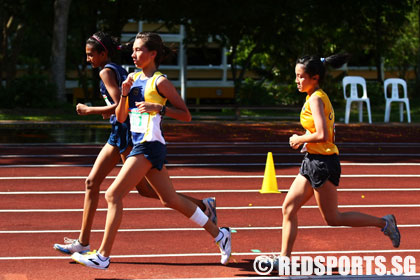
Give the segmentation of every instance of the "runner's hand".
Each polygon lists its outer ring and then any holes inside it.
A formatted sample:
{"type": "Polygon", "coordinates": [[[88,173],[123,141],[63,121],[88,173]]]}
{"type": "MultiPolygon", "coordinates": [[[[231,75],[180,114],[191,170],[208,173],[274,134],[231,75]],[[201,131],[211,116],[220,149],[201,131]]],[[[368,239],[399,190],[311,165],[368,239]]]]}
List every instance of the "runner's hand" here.
{"type": "Polygon", "coordinates": [[[293,134],[289,139],[289,143],[290,147],[294,149],[298,149],[301,144],[299,140],[299,136],[297,134],[293,134]]]}
{"type": "Polygon", "coordinates": [[[87,115],[89,111],[89,106],[88,106],[84,104],[79,103],[76,107],[76,111],[78,115],[87,115]]]}
{"type": "Polygon", "coordinates": [[[136,107],[139,109],[140,113],[146,113],[159,112],[161,108],[161,105],[157,103],[144,102],[144,101],[142,102],[135,102],[136,107]]]}
{"type": "Polygon", "coordinates": [[[128,95],[132,85],[134,81],[133,78],[133,73],[132,73],[128,75],[127,79],[123,82],[121,87],[122,95],[126,96],[128,95]]]}

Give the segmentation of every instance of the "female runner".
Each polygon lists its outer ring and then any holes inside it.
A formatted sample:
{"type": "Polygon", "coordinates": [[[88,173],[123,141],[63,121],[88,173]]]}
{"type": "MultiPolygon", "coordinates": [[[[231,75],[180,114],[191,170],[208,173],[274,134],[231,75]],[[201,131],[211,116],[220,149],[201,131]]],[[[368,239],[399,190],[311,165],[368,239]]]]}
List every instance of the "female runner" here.
{"type": "Polygon", "coordinates": [[[143,71],[130,75],[123,84],[121,99],[116,109],[117,120],[124,122],[129,116],[133,142],[133,148],[117,177],[105,194],[108,205],[108,210],[104,236],[100,248],[86,254],[74,253],[71,258],[79,263],[93,268],[104,269],[109,267],[111,250],[122,218],[123,206],[122,200],[146,175],[153,188],[165,206],[175,209],[206,230],[215,240],[221,251],[221,264],[227,264],[231,254],[231,234],[229,228],[218,228],[203,212],[200,208],[189,200],[179,195],[175,192],[164,164],[166,153],[166,146],[161,127],[161,122],[164,115],[183,121],[191,121],[191,116],[186,106],[174,87],[165,76],[160,73],[157,69],[165,54],[165,48],[159,35],[154,33],[144,32],[137,35],[133,47],[132,57],[135,65],[143,71]],[[173,105],[166,108],[166,99],[173,105]]]}
{"type": "Polygon", "coordinates": [[[388,215],[381,218],[372,216],[358,212],[340,212],[338,208],[337,192],[341,171],[340,163],[338,157],[339,151],[334,142],[334,125],[335,117],[333,108],[327,95],[320,87],[325,74],[327,65],[337,68],[347,62],[349,56],[345,54],[338,54],[323,58],[312,56],[306,56],[298,59],[295,68],[297,89],[308,94],[300,115],[301,124],[307,130],[305,135],[294,135],[289,138],[290,145],[294,150],[302,146],[306,154],[303,160],[299,173],[292,184],[285,198],[283,205],[283,223],[281,256],[290,257],[297,234],[298,226],[297,212],[310,198],[314,196],[322,216],[326,223],[331,226],[346,226],[357,227],[374,226],[382,229],[382,232],[390,238],[394,247],[399,247],[400,241],[400,235],[394,215],[388,215]]]}
{"type": "MultiPolygon", "coordinates": [[[[120,90],[122,83],[127,77],[127,72],[120,66],[112,62],[111,58],[116,54],[117,50],[118,42],[106,33],[102,32],[97,32],[90,37],[86,42],[86,52],[87,60],[94,68],[102,68],[99,74],[101,79],[100,84],[100,91],[105,101],[106,106],[88,106],[84,104],[77,104],[76,109],[78,115],[101,114],[104,119],[109,118],[112,126],[111,133],[107,142],[101,150],[85,182],[86,191],[85,196],[81,230],[78,239],[64,238],[64,244],[54,244],[54,249],[66,254],[72,254],[76,252],[84,253],[90,251],[90,235],[94,218],[98,204],[101,184],[110,171],[121,161],[121,158],[124,162],[126,157],[132,149],[132,143],[129,119],[122,122],[117,121],[114,113],[120,99],[121,94],[120,90]]],[[[214,223],[217,223],[215,198],[207,198],[202,201],[188,196],[182,195],[199,206],[214,223]]],[[[157,199],[159,198],[145,178],[136,187],[139,193],[143,196],[157,199]]]]}

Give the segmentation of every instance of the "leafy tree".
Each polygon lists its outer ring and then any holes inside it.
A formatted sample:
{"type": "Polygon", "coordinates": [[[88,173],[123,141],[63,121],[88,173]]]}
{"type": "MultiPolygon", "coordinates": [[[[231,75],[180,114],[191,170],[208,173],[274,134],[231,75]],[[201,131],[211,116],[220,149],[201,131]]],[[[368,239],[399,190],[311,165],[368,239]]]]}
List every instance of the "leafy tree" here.
{"type": "Polygon", "coordinates": [[[411,1],[407,0],[398,1],[386,0],[388,1],[364,0],[358,0],[345,3],[349,13],[346,17],[347,25],[346,31],[348,39],[353,41],[349,45],[351,51],[355,54],[371,54],[372,60],[364,62],[369,66],[370,62],[376,66],[378,71],[378,75],[377,79],[382,82],[384,78],[382,71],[384,59],[391,53],[389,51],[395,43],[396,38],[400,36],[402,28],[407,21],[406,15],[412,8],[411,1]]]}
{"type": "Polygon", "coordinates": [[[414,64],[418,59],[418,50],[420,46],[419,41],[419,5],[413,5],[412,9],[406,16],[408,20],[407,23],[402,26],[400,35],[396,37],[394,43],[389,50],[389,54],[385,60],[385,64],[392,70],[395,68],[398,70],[400,78],[406,79],[406,75],[409,68],[414,66],[414,64]]]}
{"type": "Polygon", "coordinates": [[[70,8],[68,46],[67,50],[68,56],[68,60],[67,70],[75,70],[78,76],[79,83],[83,90],[86,98],[91,100],[99,95],[93,95],[89,88],[93,87],[93,94],[99,92],[99,82],[98,69],[91,69],[86,61],[85,48],[85,42],[91,35],[100,30],[106,32],[115,37],[120,37],[124,26],[130,19],[140,19],[140,15],[139,11],[141,1],[137,0],[109,0],[105,1],[101,0],[92,0],[88,1],[82,0],[73,0],[70,8]]]}
{"type": "Polygon", "coordinates": [[[159,15],[156,11],[149,14],[144,14],[144,18],[150,20],[163,19],[169,26],[181,23],[186,26],[187,35],[187,43],[193,43],[197,45],[203,45],[207,43],[210,38],[215,41],[228,48],[229,52],[232,73],[235,89],[235,98],[237,103],[239,103],[239,92],[246,73],[249,71],[254,56],[265,51],[265,50],[273,45],[273,38],[277,39],[277,43],[283,32],[287,32],[291,22],[286,14],[293,13],[292,10],[296,8],[288,2],[271,0],[258,2],[248,0],[238,1],[225,1],[221,0],[207,1],[202,1],[198,7],[196,2],[190,0],[172,1],[151,1],[144,1],[143,8],[151,12],[150,6],[159,4],[167,9],[159,9],[159,15]]]}
{"type": "Polygon", "coordinates": [[[0,57],[1,81],[5,80],[6,85],[15,78],[17,69],[16,68],[19,54],[23,47],[23,39],[28,23],[25,17],[25,14],[27,6],[24,0],[17,1],[11,0],[4,0],[2,4],[2,9],[0,9],[0,22],[2,26],[2,35],[0,39],[1,46],[0,49],[0,57]]]}
{"type": "MultiPolygon", "coordinates": [[[[77,70],[81,85],[87,90],[92,84],[90,77],[91,71],[85,62],[85,40],[99,29],[119,37],[128,19],[152,21],[158,21],[170,29],[179,24],[185,24],[187,33],[187,42],[200,46],[208,43],[209,38],[227,47],[235,86],[236,101],[240,103],[240,92],[247,73],[251,71],[256,72],[263,79],[256,81],[256,85],[273,84],[293,84],[294,76],[294,64],[297,57],[306,54],[317,54],[321,56],[327,56],[333,53],[347,51],[353,55],[350,65],[376,65],[379,70],[385,57],[387,65],[396,65],[403,71],[408,67],[420,63],[418,15],[420,10],[419,0],[345,0],[339,1],[315,0],[300,0],[288,1],[266,0],[257,2],[248,0],[238,0],[226,1],[219,0],[207,1],[180,0],[176,1],[164,0],[72,0],[69,16],[67,43],[67,70],[77,70]]],[[[54,9],[54,2],[71,0],[45,0],[42,6],[37,1],[25,0],[3,0],[3,5],[0,11],[0,21],[3,31],[0,40],[0,59],[1,79],[7,83],[15,78],[17,71],[16,65],[28,65],[28,71],[37,72],[45,71],[51,67],[51,46],[53,41],[54,9]]],[[[97,73],[94,72],[93,86],[98,86],[97,73]]],[[[378,71],[378,79],[383,79],[378,71]]]]}

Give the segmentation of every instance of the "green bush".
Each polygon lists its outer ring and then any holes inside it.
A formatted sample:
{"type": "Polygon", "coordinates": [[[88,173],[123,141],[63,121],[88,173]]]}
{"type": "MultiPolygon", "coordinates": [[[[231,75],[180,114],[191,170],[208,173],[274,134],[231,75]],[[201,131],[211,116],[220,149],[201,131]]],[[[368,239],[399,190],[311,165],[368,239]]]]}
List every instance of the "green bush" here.
{"type": "MultiPolygon", "coordinates": [[[[307,94],[298,92],[295,83],[286,84],[282,84],[272,81],[267,81],[263,83],[250,79],[246,79],[243,84],[240,91],[241,105],[266,106],[302,106],[307,94]]],[[[341,108],[345,108],[345,102],[342,84],[344,74],[334,78],[327,76],[321,87],[328,95],[334,107],[341,108]]],[[[372,107],[377,107],[381,108],[385,106],[385,102],[383,90],[383,85],[375,80],[367,80],[367,91],[372,107]]],[[[362,94],[360,86],[359,90],[361,95],[362,94]]]]}
{"type": "Polygon", "coordinates": [[[250,79],[246,79],[243,84],[240,91],[240,95],[241,105],[258,106],[289,106],[301,105],[303,95],[298,92],[295,84],[277,84],[276,82],[268,81],[263,83],[250,79]]]}
{"type": "Polygon", "coordinates": [[[34,74],[30,75],[27,75],[17,78],[9,83],[7,86],[0,89],[0,97],[2,101],[1,106],[3,108],[14,108],[18,107],[25,108],[52,108],[56,106],[56,89],[54,84],[52,84],[46,76],[39,74],[34,74]]]}
{"type": "Polygon", "coordinates": [[[261,82],[250,79],[246,79],[241,86],[240,93],[240,101],[241,105],[256,106],[260,106],[269,104],[275,101],[272,96],[269,92],[268,88],[263,84],[261,82]]]}

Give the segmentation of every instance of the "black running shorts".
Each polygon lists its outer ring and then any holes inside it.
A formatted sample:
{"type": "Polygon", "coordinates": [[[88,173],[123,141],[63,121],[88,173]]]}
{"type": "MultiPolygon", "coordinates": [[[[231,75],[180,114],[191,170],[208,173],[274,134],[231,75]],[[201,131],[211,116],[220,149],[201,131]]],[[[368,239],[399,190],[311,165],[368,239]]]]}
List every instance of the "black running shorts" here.
{"type": "Polygon", "coordinates": [[[332,182],[335,186],[339,185],[341,170],[340,162],[336,154],[331,155],[327,155],[311,154],[307,153],[304,158],[301,165],[300,170],[300,174],[306,178],[311,184],[313,188],[317,188],[321,186],[328,180],[332,182]]]}

